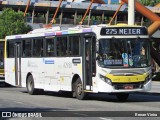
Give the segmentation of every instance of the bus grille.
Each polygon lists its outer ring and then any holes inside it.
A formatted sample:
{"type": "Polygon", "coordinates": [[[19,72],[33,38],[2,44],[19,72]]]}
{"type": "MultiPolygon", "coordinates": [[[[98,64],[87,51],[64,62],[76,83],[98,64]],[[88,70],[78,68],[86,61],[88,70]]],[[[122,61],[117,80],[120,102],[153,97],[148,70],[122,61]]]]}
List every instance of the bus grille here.
{"type": "Polygon", "coordinates": [[[137,75],[141,75],[145,73],[145,71],[143,70],[113,70],[109,73],[115,75],[123,75],[127,73],[128,74],[137,75]]]}
{"type": "Polygon", "coordinates": [[[114,89],[118,90],[131,89],[139,89],[143,88],[143,82],[140,82],[136,83],[113,83],[114,89]]]}

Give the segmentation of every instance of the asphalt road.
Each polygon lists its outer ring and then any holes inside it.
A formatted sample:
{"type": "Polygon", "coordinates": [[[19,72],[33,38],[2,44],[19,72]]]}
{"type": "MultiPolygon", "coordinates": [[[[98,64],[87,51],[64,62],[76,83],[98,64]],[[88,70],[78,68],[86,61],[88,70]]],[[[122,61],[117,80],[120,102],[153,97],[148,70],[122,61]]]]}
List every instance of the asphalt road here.
{"type": "MultiPolygon", "coordinates": [[[[66,95],[61,93],[49,92],[45,92],[44,94],[40,95],[30,95],[27,93],[25,88],[7,87],[1,87],[0,90],[1,91],[0,96],[0,110],[1,112],[5,111],[22,112],[33,112],[42,113],[42,115],[48,116],[45,119],[49,120],[54,118],[55,119],[70,120],[74,119],[83,120],[125,120],[123,119],[130,120],[139,120],[143,119],[145,120],[156,119],[160,119],[160,92],[156,91],[160,89],[159,88],[156,83],[154,88],[153,86],[151,91],[148,93],[137,93],[131,94],[126,102],[119,102],[115,96],[106,94],[90,94],[87,100],[78,100],[74,98],[69,97],[66,95]],[[152,116],[142,116],[142,115],[146,114],[146,115],[150,114],[150,112],[152,116]],[[135,116],[136,112],[140,116],[135,116]],[[68,113],[66,111],[73,111],[68,113]],[[153,116],[157,114],[157,115],[159,117],[153,116]],[[63,112],[58,112],[56,111],[61,111],[63,112]],[[112,113],[110,113],[111,110],[112,113]],[[90,112],[93,111],[95,112],[90,112]],[[62,117],[57,117],[60,116],[62,117]]],[[[35,119],[39,120],[40,118],[23,118],[25,120],[31,119],[35,120],[35,119]]],[[[22,118],[11,118],[11,120],[17,119],[15,120],[22,119],[22,118]]]]}

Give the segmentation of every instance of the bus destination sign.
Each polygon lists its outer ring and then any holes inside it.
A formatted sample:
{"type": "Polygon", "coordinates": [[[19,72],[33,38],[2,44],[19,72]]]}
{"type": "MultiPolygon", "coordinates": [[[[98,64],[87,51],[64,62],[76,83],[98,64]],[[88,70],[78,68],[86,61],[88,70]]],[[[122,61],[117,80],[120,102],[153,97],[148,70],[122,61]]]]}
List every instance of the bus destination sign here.
{"type": "Polygon", "coordinates": [[[102,28],[100,32],[100,35],[147,35],[148,33],[146,28],[144,27],[121,27],[115,28],[111,27],[105,28],[107,27],[103,28],[102,28]]]}

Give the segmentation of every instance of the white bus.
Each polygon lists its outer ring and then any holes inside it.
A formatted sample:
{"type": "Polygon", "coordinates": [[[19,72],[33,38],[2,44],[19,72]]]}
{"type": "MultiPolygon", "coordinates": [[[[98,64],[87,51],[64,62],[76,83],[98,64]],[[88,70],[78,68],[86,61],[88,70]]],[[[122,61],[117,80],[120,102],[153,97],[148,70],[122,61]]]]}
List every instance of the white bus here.
{"type": "Polygon", "coordinates": [[[73,93],[73,97],[77,97],[79,99],[84,99],[89,92],[94,93],[108,93],[115,94],[119,100],[126,100],[131,92],[144,91],[150,90],[151,86],[151,70],[149,42],[149,38],[146,27],[118,26],[96,25],[88,28],[82,27],[78,28],[71,28],[66,31],[52,30],[54,31],[38,30],[34,30],[31,34],[8,36],[6,37],[5,68],[6,82],[18,86],[27,87],[29,94],[36,94],[39,90],[50,91],[69,91],[73,93]]]}
{"type": "Polygon", "coordinates": [[[96,73],[96,48],[95,50],[96,44],[96,37],[91,28],[89,27],[82,27],[69,28],[66,30],[60,30],[60,27],[54,27],[51,29],[38,29],[33,31],[28,34],[8,36],[6,37],[5,46],[5,71],[6,77],[5,81],[11,85],[18,86],[27,87],[28,93],[31,94],[38,94],[39,90],[50,91],[73,91],[75,97],[79,99],[83,99],[84,95],[82,95],[82,89],[92,91],[92,76],[94,77],[96,73]],[[86,78],[88,74],[87,67],[93,74],[88,81],[86,78]],[[86,60],[87,50],[89,50],[90,58],[91,63],[86,60]]]}

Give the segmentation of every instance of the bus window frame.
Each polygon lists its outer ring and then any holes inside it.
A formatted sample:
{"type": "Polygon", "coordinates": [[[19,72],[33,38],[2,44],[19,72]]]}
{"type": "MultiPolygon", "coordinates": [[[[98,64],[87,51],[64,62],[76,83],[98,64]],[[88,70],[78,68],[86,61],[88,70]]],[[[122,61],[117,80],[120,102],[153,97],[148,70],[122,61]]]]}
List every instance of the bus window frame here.
{"type": "Polygon", "coordinates": [[[82,56],[82,47],[83,43],[82,36],[84,36],[84,34],[80,34],[76,35],[72,34],[74,35],[70,34],[72,35],[68,35],[68,39],[67,42],[68,40],[67,45],[67,49],[69,52],[69,41],[71,41],[70,37],[78,37],[79,39],[79,54],[77,55],[73,55],[72,50],[72,46],[73,47],[71,43],[71,51],[72,55],[69,55],[69,57],[78,57],[82,56]]]}
{"type": "Polygon", "coordinates": [[[17,41],[21,39],[8,39],[6,42],[6,54],[7,52],[6,57],[9,58],[14,58],[15,57],[14,50],[15,49],[14,46],[16,42],[17,41]],[[9,47],[10,49],[9,43],[13,43],[13,56],[10,57],[9,54],[10,52],[9,47]]]}
{"type": "Polygon", "coordinates": [[[55,46],[56,39],[55,41],[56,37],[57,36],[45,36],[43,39],[43,50],[44,48],[43,53],[43,57],[55,57],[56,55],[56,44],[55,46]],[[46,43],[47,39],[52,39],[53,37],[54,41],[54,52],[53,56],[48,56],[46,55],[47,51],[47,44],[46,43]]]}
{"type": "Polygon", "coordinates": [[[32,36],[31,41],[31,57],[34,58],[39,58],[44,57],[44,43],[44,37],[35,37],[33,38],[32,36]],[[33,56],[34,48],[33,44],[34,42],[32,41],[37,40],[40,39],[42,40],[42,46],[40,47],[43,47],[43,48],[40,49],[43,50],[42,54],[39,56],[33,56]]]}
{"type": "MultiPolygon", "coordinates": [[[[57,36],[59,35],[55,36],[55,46],[54,44],[55,48],[55,53],[56,51],[55,57],[78,57],[82,56],[81,52],[82,54],[82,49],[81,51],[82,47],[81,48],[82,43],[81,36],[85,36],[84,35],[82,32],[81,34],[77,34],[77,35],[72,34],[57,36]],[[57,42],[57,38],[64,38],[62,37],[66,37],[67,43],[67,49],[65,50],[69,51],[69,45],[70,37],[78,37],[79,39],[79,53],[80,54],[76,55],[71,54],[73,55],[69,55],[68,51],[67,54],[62,56],[58,56],[57,53],[57,44],[56,46],[57,42]]],[[[71,50],[71,52],[72,52],[72,51],[71,50]]]]}
{"type": "MultiPolygon", "coordinates": [[[[57,38],[66,38],[66,43],[68,43],[68,41],[67,36],[69,35],[57,35],[55,38],[55,46],[56,52],[55,56],[58,57],[67,57],[68,55],[67,54],[63,55],[59,56],[61,55],[57,55],[58,52],[57,47],[57,40],[58,42],[57,38]]],[[[61,41],[61,40],[60,39],[60,41],[61,41]]]]}

